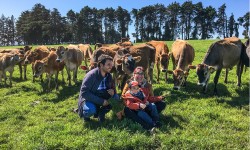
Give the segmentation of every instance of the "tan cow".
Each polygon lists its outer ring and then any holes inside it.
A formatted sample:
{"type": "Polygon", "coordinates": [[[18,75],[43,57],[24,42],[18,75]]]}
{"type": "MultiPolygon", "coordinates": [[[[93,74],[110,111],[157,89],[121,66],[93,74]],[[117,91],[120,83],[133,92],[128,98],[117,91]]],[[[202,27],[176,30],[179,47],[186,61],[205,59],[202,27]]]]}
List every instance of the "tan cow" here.
{"type": "Polygon", "coordinates": [[[24,62],[25,57],[25,53],[26,53],[32,49],[32,46],[27,46],[27,45],[22,48],[10,49],[8,49],[0,50],[0,53],[5,53],[16,54],[18,55],[20,60],[19,63],[16,64],[19,66],[20,77],[21,81],[23,78],[22,73],[23,75],[22,67],[23,65],[24,73],[24,79],[27,80],[26,72],[27,68],[27,66],[24,62]]]}
{"type": "Polygon", "coordinates": [[[196,68],[196,72],[198,76],[198,85],[203,87],[203,92],[206,92],[208,84],[210,77],[211,74],[216,71],[216,74],[214,78],[214,85],[215,83],[214,90],[214,95],[217,95],[217,85],[220,74],[222,69],[225,68],[231,68],[236,65],[237,65],[238,86],[240,86],[241,82],[240,77],[241,79],[241,75],[239,72],[239,64],[241,53],[242,50],[235,44],[234,43],[227,40],[219,40],[221,41],[214,42],[209,48],[206,54],[202,63],[197,65],[198,66],[188,66],[192,69],[196,68]]]}
{"type": "Polygon", "coordinates": [[[136,62],[136,66],[142,66],[145,70],[145,76],[150,83],[154,82],[153,81],[153,71],[155,60],[155,48],[153,46],[145,44],[140,44],[132,46],[128,49],[130,54],[134,57],[140,56],[141,58],[142,59],[138,62],[136,62]]]}
{"type": "Polygon", "coordinates": [[[193,59],[194,61],[195,53],[193,47],[187,42],[183,40],[176,40],[172,45],[172,55],[173,71],[167,71],[172,74],[173,74],[174,84],[174,85],[173,89],[178,90],[179,90],[182,85],[185,86],[186,86],[186,80],[188,76],[189,70],[189,65],[192,65],[193,59]]]}
{"type": "Polygon", "coordinates": [[[58,62],[56,61],[57,57],[56,52],[52,50],[48,56],[41,60],[36,60],[33,67],[34,67],[34,77],[38,77],[39,76],[43,73],[45,72],[47,74],[48,82],[48,86],[47,90],[49,91],[51,90],[50,87],[51,78],[54,74],[55,76],[56,90],[58,90],[58,75],[59,71],[62,71],[62,77],[64,81],[63,73],[63,69],[65,64],[64,62],[58,62]]]}
{"type": "Polygon", "coordinates": [[[64,61],[66,66],[67,74],[68,74],[69,86],[71,86],[71,76],[70,71],[73,71],[73,80],[75,83],[76,85],[77,81],[77,76],[78,68],[81,64],[83,59],[83,54],[80,49],[76,46],[70,46],[69,44],[69,46],[65,48],[62,46],[60,46],[58,47],[56,52],[57,56],[57,61],[60,62],[64,61]]]}
{"type": "Polygon", "coordinates": [[[6,72],[8,71],[10,75],[9,79],[10,83],[10,86],[12,86],[12,76],[14,69],[14,65],[15,65],[20,62],[19,56],[16,54],[5,53],[1,53],[0,56],[0,82],[2,81],[2,77],[4,77],[4,86],[8,85],[6,83],[7,78],[6,76],[6,72]]]}
{"type": "MultiPolygon", "coordinates": [[[[49,55],[50,52],[47,46],[38,46],[38,47],[33,50],[35,51],[30,51],[25,54],[25,58],[24,62],[26,65],[31,63],[32,65],[32,74],[34,74],[33,66],[36,60],[41,60],[49,55]]],[[[43,82],[42,75],[42,73],[40,77],[41,81],[42,82],[43,82]]],[[[34,76],[32,80],[34,83],[35,79],[34,76]]]]}
{"type": "Polygon", "coordinates": [[[92,57],[93,51],[90,45],[88,44],[79,44],[78,47],[82,52],[83,53],[85,65],[88,66],[87,61],[92,57]]]}
{"type": "Polygon", "coordinates": [[[167,83],[167,73],[169,62],[170,57],[169,50],[167,44],[163,41],[149,41],[151,42],[147,42],[147,44],[151,45],[156,48],[155,60],[157,72],[157,80],[158,84],[159,82],[160,71],[165,72],[165,80],[167,83]],[[161,71],[160,69],[161,66],[161,71]]]}

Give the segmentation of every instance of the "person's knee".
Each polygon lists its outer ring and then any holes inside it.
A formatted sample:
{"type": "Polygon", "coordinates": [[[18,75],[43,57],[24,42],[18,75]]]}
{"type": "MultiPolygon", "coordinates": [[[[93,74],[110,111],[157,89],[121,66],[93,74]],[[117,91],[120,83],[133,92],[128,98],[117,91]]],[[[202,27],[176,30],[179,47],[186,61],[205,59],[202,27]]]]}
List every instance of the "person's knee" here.
{"type": "Polygon", "coordinates": [[[88,117],[93,116],[96,112],[96,107],[93,103],[87,102],[83,105],[83,115],[84,117],[88,117]]]}

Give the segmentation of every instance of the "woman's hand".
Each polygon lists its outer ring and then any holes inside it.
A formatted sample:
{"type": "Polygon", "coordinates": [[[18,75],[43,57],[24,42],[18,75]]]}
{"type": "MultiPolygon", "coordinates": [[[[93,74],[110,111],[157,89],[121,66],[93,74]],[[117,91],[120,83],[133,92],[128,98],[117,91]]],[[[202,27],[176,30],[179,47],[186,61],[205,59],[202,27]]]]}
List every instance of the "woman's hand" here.
{"type": "Polygon", "coordinates": [[[139,104],[140,108],[145,109],[146,107],[146,105],[142,103],[139,104]]]}

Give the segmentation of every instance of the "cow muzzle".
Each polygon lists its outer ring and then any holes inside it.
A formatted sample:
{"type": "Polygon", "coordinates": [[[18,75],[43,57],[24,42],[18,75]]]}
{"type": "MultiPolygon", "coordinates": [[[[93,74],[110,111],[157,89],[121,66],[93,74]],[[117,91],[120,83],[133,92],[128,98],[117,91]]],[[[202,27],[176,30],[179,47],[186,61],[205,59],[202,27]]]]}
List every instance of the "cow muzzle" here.
{"type": "Polygon", "coordinates": [[[60,63],[62,61],[60,59],[56,59],[56,62],[60,63]]]}
{"type": "Polygon", "coordinates": [[[179,90],[180,88],[180,86],[174,86],[173,89],[175,90],[179,90]]]}

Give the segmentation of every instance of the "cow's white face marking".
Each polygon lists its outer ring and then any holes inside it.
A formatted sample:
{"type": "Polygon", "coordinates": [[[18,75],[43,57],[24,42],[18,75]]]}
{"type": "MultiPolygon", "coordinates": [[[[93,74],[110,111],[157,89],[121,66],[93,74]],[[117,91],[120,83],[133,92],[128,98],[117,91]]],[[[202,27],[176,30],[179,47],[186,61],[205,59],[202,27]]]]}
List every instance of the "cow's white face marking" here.
{"type": "Polygon", "coordinates": [[[128,57],[128,61],[132,61],[133,57],[131,55],[129,56],[128,57]]]}

